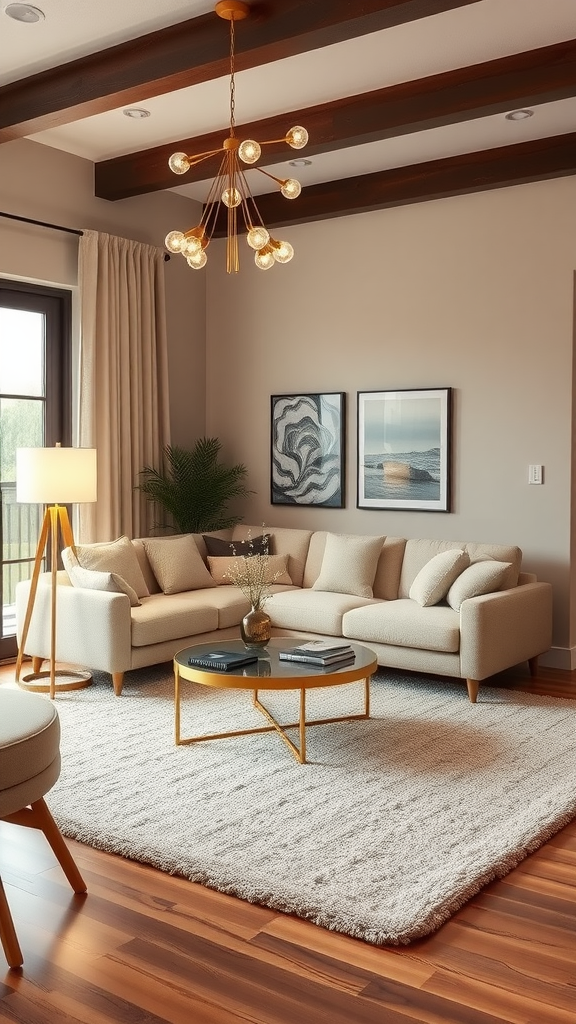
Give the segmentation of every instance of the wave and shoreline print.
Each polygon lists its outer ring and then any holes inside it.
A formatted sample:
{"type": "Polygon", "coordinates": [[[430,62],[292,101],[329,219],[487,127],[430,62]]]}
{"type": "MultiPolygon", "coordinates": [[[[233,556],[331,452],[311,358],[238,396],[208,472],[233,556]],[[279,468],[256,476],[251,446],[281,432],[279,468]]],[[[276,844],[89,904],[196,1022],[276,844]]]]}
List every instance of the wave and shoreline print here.
{"type": "Polygon", "coordinates": [[[423,451],[415,451],[388,453],[377,453],[364,456],[364,495],[366,499],[414,500],[433,501],[439,500],[441,491],[440,461],[441,449],[436,447],[423,451]]]}

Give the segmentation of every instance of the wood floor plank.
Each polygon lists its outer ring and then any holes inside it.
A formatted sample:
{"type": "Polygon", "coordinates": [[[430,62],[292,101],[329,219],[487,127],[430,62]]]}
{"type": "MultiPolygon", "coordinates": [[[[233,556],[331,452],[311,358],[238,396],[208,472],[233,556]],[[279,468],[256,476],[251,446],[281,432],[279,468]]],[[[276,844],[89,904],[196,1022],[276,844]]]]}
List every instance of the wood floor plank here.
{"type": "Polygon", "coordinates": [[[458,1004],[476,1007],[492,1014],[510,1024],[528,1024],[536,1018],[540,1024],[574,1024],[574,1014],[572,1010],[562,1010],[521,994],[511,992],[500,986],[469,978],[451,969],[436,971],[425,985],[425,990],[452,1000],[458,1004]]]}

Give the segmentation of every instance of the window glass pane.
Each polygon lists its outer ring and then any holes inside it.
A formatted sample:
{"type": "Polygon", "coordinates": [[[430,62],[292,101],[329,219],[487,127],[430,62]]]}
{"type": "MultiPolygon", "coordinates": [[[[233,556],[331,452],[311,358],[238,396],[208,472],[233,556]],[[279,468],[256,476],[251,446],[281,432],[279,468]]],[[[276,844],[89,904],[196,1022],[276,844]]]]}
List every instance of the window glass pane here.
{"type": "Polygon", "coordinates": [[[41,401],[0,398],[0,479],[4,484],[16,480],[16,448],[21,447],[41,447],[44,443],[44,409],[45,403],[41,401]]]}
{"type": "Polygon", "coordinates": [[[44,396],[44,346],[45,314],[36,312],[0,307],[0,392],[6,394],[44,396]]]}

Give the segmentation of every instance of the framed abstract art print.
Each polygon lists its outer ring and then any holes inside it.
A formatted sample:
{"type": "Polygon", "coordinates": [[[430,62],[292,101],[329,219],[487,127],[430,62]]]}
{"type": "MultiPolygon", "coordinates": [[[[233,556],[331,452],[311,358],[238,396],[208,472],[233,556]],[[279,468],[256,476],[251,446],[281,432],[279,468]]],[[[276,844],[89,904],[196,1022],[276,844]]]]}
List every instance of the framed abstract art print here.
{"type": "Polygon", "coordinates": [[[271,395],[271,504],[313,506],[342,508],[345,502],[345,393],[328,393],[271,395]]]}

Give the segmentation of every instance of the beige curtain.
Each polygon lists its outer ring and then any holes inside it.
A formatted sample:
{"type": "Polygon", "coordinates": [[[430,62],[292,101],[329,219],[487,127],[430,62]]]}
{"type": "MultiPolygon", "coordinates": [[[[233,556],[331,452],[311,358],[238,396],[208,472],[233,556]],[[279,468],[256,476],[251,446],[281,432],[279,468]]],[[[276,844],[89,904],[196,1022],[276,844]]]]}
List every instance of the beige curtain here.
{"type": "Polygon", "coordinates": [[[152,510],[142,493],[134,488],[144,465],[161,466],[163,446],[170,442],[169,430],[167,346],[165,319],[164,256],[161,249],[123,238],[87,230],[80,239],[79,270],[81,313],[80,371],[78,424],[80,446],[96,447],[98,459],[98,502],[78,506],[78,540],[84,542],[114,539],[123,534],[133,537],[148,535],[152,524],[152,510]]]}

